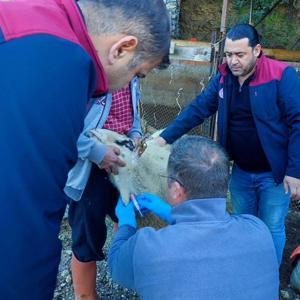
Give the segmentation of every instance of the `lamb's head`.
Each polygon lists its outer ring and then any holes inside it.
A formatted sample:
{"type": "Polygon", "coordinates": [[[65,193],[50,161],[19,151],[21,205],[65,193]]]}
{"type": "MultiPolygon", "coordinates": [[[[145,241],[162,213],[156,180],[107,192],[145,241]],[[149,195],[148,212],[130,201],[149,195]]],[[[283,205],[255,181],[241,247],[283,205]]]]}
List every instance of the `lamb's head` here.
{"type": "Polygon", "coordinates": [[[143,192],[151,192],[156,194],[165,199],[166,180],[165,178],[167,170],[167,162],[170,151],[169,145],[162,147],[157,144],[151,136],[146,142],[146,146],[143,153],[140,155],[139,149],[131,150],[130,141],[126,136],[109,130],[103,129],[96,129],[91,131],[91,136],[101,143],[107,145],[112,145],[120,149],[120,159],[126,163],[126,166],[119,168],[119,175],[110,174],[109,178],[119,191],[124,203],[127,204],[131,194],[139,194],[143,192]]]}
{"type": "Polygon", "coordinates": [[[125,149],[124,148],[124,147],[131,151],[131,153],[134,149],[134,142],[126,136],[120,134],[116,132],[105,129],[94,129],[90,131],[90,134],[93,139],[94,138],[99,142],[106,145],[112,145],[117,147],[121,150],[125,149]]]}
{"type": "Polygon", "coordinates": [[[95,139],[96,141],[106,145],[109,145],[117,147],[120,149],[120,159],[126,163],[126,167],[119,167],[119,174],[115,175],[110,173],[109,177],[111,181],[116,187],[119,191],[122,198],[125,204],[127,204],[129,200],[130,194],[135,192],[131,178],[132,178],[132,173],[137,163],[138,157],[137,153],[133,151],[135,147],[134,146],[134,142],[126,136],[117,133],[106,129],[95,129],[90,131],[91,137],[95,139]]]}
{"type": "MultiPolygon", "coordinates": [[[[150,192],[160,196],[164,200],[166,196],[167,178],[166,180],[167,170],[167,163],[170,151],[169,145],[164,146],[162,147],[157,144],[153,138],[153,135],[145,141],[141,141],[140,145],[142,149],[138,147],[132,152],[129,145],[130,138],[111,131],[103,129],[96,129],[91,131],[91,135],[96,141],[106,145],[112,145],[120,149],[120,157],[126,164],[126,166],[119,168],[119,174],[115,175],[111,174],[109,177],[111,182],[115,185],[119,192],[124,203],[128,204],[131,194],[137,195],[144,192],[150,192]]],[[[143,226],[147,226],[150,225],[158,228],[162,227],[162,222],[160,221],[152,215],[148,215],[141,219],[138,218],[138,223],[143,226]]]]}

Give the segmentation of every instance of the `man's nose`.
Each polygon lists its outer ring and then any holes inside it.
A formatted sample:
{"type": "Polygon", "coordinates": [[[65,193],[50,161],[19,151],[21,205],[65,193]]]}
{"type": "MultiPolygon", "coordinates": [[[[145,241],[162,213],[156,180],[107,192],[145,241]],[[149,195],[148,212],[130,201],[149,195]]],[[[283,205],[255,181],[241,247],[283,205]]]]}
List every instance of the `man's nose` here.
{"type": "Polygon", "coordinates": [[[233,64],[237,64],[238,62],[237,56],[233,55],[232,58],[231,63],[233,64]]]}

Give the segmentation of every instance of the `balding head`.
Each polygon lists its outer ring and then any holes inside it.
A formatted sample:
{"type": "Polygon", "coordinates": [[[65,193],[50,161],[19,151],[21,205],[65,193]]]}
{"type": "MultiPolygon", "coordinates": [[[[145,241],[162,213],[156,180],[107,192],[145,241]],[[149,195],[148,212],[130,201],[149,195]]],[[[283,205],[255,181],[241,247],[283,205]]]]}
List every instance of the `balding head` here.
{"type": "Polygon", "coordinates": [[[209,198],[226,197],[228,187],[229,173],[229,161],[226,153],[220,146],[211,140],[200,136],[185,136],[177,141],[172,147],[171,153],[169,158],[168,167],[168,176],[179,183],[184,189],[188,199],[192,199],[209,198]]]}

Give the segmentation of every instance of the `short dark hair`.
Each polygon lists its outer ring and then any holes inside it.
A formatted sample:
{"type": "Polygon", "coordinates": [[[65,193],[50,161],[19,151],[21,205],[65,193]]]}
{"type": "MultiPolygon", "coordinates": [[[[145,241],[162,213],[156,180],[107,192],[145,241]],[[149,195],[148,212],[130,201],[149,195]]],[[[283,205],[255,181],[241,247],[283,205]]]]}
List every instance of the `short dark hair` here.
{"type": "Polygon", "coordinates": [[[172,148],[168,163],[168,176],[171,180],[176,181],[183,186],[189,199],[213,198],[226,197],[228,188],[229,172],[229,160],[227,155],[221,146],[211,140],[210,139],[198,136],[185,136],[175,142],[172,148]]]}
{"type": "Polygon", "coordinates": [[[171,39],[170,26],[170,20],[166,6],[163,0],[87,0],[80,0],[78,3],[84,13],[89,33],[97,35],[103,35],[113,33],[121,33],[127,35],[132,35],[138,38],[138,43],[136,51],[137,55],[131,65],[138,65],[142,60],[158,58],[164,58],[165,62],[169,54],[170,43],[171,39]]]}
{"type": "Polygon", "coordinates": [[[226,37],[234,41],[237,40],[245,38],[248,38],[249,42],[249,46],[253,48],[258,44],[260,44],[261,40],[260,36],[258,32],[255,28],[255,27],[249,24],[238,24],[231,28],[231,30],[227,33],[226,37]]]}

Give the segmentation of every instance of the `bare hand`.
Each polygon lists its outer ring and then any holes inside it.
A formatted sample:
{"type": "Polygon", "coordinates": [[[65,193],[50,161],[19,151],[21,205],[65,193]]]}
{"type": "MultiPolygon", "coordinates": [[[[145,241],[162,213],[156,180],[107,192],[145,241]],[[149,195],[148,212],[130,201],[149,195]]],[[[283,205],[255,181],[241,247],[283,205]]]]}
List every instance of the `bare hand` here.
{"type": "Polygon", "coordinates": [[[123,167],[126,165],[118,156],[120,155],[120,151],[118,147],[112,146],[108,146],[107,152],[106,153],[102,161],[99,165],[99,168],[102,169],[106,170],[109,174],[111,173],[117,175],[118,173],[118,169],[119,167],[123,167]]]}
{"type": "Polygon", "coordinates": [[[154,141],[160,146],[165,146],[167,144],[166,140],[159,136],[155,138],[154,141]]]}
{"type": "Polygon", "coordinates": [[[290,197],[292,201],[296,201],[300,200],[300,179],[298,179],[294,177],[288,176],[286,175],[284,178],[284,185],[285,193],[288,193],[290,190],[291,195],[290,197]]]}

